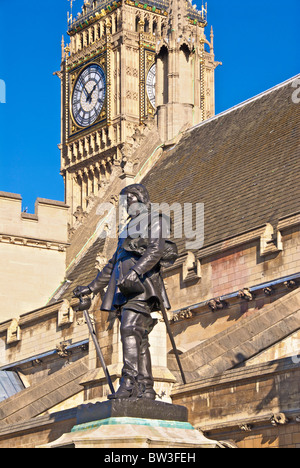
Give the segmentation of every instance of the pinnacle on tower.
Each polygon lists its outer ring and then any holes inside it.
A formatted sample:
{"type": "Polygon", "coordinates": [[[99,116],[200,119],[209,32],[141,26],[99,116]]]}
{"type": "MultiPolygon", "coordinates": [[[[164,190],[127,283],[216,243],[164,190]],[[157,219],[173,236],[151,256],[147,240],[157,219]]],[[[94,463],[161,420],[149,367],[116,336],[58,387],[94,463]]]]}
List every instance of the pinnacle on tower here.
{"type": "Polygon", "coordinates": [[[176,31],[180,34],[184,29],[186,27],[187,19],[187,4],[186,0],[170,0],[169,5],[169,22],[170,30],[172,31],[176,31]]]}

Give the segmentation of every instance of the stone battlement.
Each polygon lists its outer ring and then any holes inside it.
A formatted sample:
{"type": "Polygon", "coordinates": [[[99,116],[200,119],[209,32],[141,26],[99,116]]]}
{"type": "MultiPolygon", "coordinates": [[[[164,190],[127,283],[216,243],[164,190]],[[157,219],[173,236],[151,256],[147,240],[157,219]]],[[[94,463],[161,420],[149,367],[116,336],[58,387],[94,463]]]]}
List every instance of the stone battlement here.
{"type": "Polygon", "coordinates": [[[21,314],[45,305],[53,292],[64,278],[65,272],[66,250],[68,243],[68,207],[65,203],[39,198],[36,201],[34,214],[22,212],[22,197],[18,194],[0,192],[0,256],[1,260],[0,269],[0,300],[3,308],[0,314],[0,322],[17,317],[21,314]],[[12,300],[11,293],[13,288],[14,294],[12,300]]]}
{"type": "MultiPolygon", "coordinates": [[[[26,239],[31,239],[47,241],[52,241],[55,243],[67,243],[68,236],[67,227],[67,222],[68,206],[63,202],[37,198],[35,205],[35,213],[33,214],[22,212],[22,197],[18,194],[14,194],[6,192],[0,192],[0,236],[18,237],[26,239]]],[[[34,246],[38,247],[38,243],[34,246]]]]}

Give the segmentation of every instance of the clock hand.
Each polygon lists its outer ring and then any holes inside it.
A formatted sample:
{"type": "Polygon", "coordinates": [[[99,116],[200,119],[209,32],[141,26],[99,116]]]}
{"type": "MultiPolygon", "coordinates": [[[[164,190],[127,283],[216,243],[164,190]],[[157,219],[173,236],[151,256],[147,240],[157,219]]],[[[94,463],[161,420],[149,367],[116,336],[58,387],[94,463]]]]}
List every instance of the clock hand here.
{"type": "Polygon", "coordinates": [[[89,95],[89,103],[91,103],[92,95],[95,90],[97,86],[97,84],[95,84],[90,94],[89,95]]]}
{"type": "Polygon", "coordinates": [[[96,83],[93,88],[92,90],[89,94],[86,99],[87,102],[91,103],[91,99],[92,95],[95,90],[97,86],[97,83],[96,83]]]}

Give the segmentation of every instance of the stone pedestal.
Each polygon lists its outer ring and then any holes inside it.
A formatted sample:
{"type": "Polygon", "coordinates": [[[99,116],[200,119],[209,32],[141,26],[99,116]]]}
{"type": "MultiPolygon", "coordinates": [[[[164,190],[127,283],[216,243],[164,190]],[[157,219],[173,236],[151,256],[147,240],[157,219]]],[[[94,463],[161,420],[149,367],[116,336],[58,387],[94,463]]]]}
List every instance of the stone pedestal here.
{"type": "Polygon", "coordinates": [[[186,407],[150,400],[113,400],[99,403],[82,405],[77,408],[77,423],[70,433],[64,435],[55,441],[37,448],[103,448],[107,449],[116,448],[126,449],[131,448],[219,448],[220,443],[208,439],[188,422],[188,413],[186,407]]]}

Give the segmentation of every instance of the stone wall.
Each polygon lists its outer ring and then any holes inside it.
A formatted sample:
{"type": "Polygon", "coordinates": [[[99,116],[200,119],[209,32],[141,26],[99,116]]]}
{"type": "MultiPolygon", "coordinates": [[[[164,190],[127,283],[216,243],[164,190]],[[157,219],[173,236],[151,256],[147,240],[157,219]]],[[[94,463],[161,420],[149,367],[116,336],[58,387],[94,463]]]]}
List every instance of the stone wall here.
{"type": "Polygon", "coordinates": [[[299,363],[294,363],[291,358],[285,359],[245,368],[240,368],[228,371],[220,376],[201,380],[185,387],[181,386],[172,392],[173,403],[186,405],[189,410],[189,419],[192,424],[203,431],[207,437],[217,440],[233,440],[240,448],[299,447],[300,441],[300,430],[299,419],[300,415],[299,402],[299,386],[300,368],[299,363]]]}
{"type": "Polygon", "coordinates": [[[203,341],[226,329],[246,315],[251,314],[266,305],[274,302],[288,292],[290,285],[283,281],[279,284],[274,284],[268,291],[263,287],[258,287],[298,274],[300,270],[300,239],[299,224],[292,224],[294,217],[290,217],[290,226],[285,219],[285,227],[281,229],[280,250],[276,247],[273,252],[264,252],[262,244],[263,234],[267,228],[263,227],[214,246],[200,253],[201,258],[194,255],[194,260],[188,268],[188,255],[181,257],[173,267],[165,271],[164,276],[172,308],[170,318],[175,318],[172,325],[177,344],[180,350],[184,352],[203,341]],[[209,305],[210,300],[224,298],[225,306],[212,311],[209,305]],[[253,291],[252,298],[239,298],[239,292],[253,291]]]}
{"type": "MultiPolygon", "coordinates": [[[[187,277],[184,271],[188,262],[188,255],[182,256],[172,269],[168,269],[165,273],[165,279],[171,299],[172,310],[176,310],[196,303],[225,295],[241,289],[269,282],[282,277],[298,273],[300,264],[300,228],[299,221],[294,225],[294,216],[285,221],[286,225],[281,230],[280,245],[272,251],[265,252],[262,245],[267,225],[244,234],[202,250],[194,258],[194,262],[199,262],[198,271],[193,263],[187,270],[194,274],[187,277]],[[291,225],[287,225],[289,220],[291,225]]],[[[270,234],[269,241],[273,238],[270,234]]]]}
{"type": "Polygon", "coordinates": [[[0,448],[34,448],[38,445],[57,439],[65,433],[70,432],[72,428],[76,423],[76,409],[63,412],[62,414],[54,415],[47,415],[33,419],[26,423],[21,423],[0,428],[0,448]]]}
{"type": "Polygon", "coordinates": [[[37,199],[34,214],[22,212],[22,199],[20,195],[0,192],[0,255],[1,259],[0,270],[0,300],[1,304],[0,321],[17,317],[24,313],[42,306],[47,302],[50,296],[64,278],[65,268],[65,259],[67,242],[67,220],[68,208],[65,203],[42,199],[37,199]]]}
{"type": "MultiPolygon", "coordinates": [[[[43,367],[42,362],[47,358],[49,362],[51,354],[56,354],[56,362],[58,355],[57,347],[63,351],[63,345],[70,346],[83,342],[88,342],[88,330],[83,318],[82,313],[74,313],[70,304],[66,300],[61,302],[20,316],[19,320],[7,321],[0,325],[0,360],[1,366],[6,366],[18,364],[18,368],[27,375],[30,384],[34,382],[45,375],[45,373],[53,372],[55,366],[54,362],[43,367]]],[[[60,363],[58,367],[62,366],[66,362],[62,359],[57,359],[60,363]]]]}

